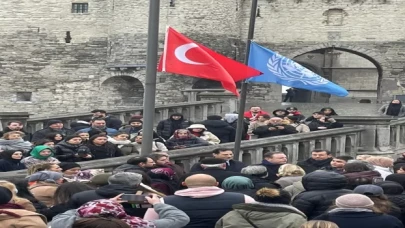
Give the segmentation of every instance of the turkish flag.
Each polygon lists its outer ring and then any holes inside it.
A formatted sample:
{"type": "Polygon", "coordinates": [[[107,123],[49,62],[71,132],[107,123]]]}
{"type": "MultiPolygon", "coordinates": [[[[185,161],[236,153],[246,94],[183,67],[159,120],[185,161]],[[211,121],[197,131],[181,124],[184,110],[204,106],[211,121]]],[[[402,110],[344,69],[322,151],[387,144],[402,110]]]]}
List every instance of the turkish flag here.
{"type": "Polygon", "coordinates": [[[261,75],[261,72],[229,58],[218,53],[192,40],[171,28],[169,26],[166,33],[164,51],[159,61],[158,71],[184,75],[194,77],[208,79],[222,82],[222,87],[238,96],[239,95],[235,82],[252,77],[261,75]]]}

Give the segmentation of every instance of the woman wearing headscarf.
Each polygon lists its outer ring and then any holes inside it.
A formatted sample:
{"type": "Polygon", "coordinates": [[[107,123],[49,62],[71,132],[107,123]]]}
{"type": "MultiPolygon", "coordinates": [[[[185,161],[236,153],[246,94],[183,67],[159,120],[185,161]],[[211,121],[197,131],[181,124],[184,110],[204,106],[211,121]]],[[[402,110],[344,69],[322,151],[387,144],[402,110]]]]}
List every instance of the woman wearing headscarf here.
{"type": "Polygon", "coordinates": [[[6,132],[0,140],[0,151],[11,150],[19,150],[26,154],[27,153],[32,149],[32,144],[28,141],[24,141],[23,137],[26,135],[23,132],[19,131],[9,131],[11,132],[6,132]]]}
{"type": "Polygon", "coordinates": [[[195,136],[200,138],[206,141],[210,144],[212,145],[216,145],[220,143],[220,142],[219,138],[212,133],[206,130],[208,129],[204,126],[205,125],[200,124],[192,124],[187,128],[190,132],[192,134],[195,136]]]}
{"type": "Polygon", "coordinates": [[[84,218],[97,218],[102,217],[115,218],[125,222],[132,228],[178,228],[186,226],[189,222],[189,218],[185,213],[170,205],[161,203],[160,199],[155,194],[151,197],[146,197],[146,200],[152,205],[154,209],[159,215],[159,219],[152,221],[145,220],[141,218],[133,216],[129,216],[125,211],[122,205],[117,200],[120,195],[112,199],[104,199],[91,201],[84,204],[76,210],[70,210],[64,213],[58,215],[53,218],[52,222],[48,223],[53,227],[70,227],[74,222],[84,218]]]}
{"type": "Polygon", "coordinates": [[[21,161],[23,158],[23,153],[22,151],[14,150],[8,150],[1,152],[1,154],[2,159],[0,161],[0,172],[5,172],[19,170],[26,169],[26,167],[21,161]]]}
{"type": "Polygon", "coordinates": [[[244,194],[253,197],[255,196],[256,189],[251,179],[241,176],[233,176],[225,179],[222,183],[221,187],[227,192],[236,192],[244,194]]]}
{"type": "Polygon", "coordinates": [[[180,149],[189,148],[193,147],[208,146],[209,144],[208,142],[200,138],[193,135],[186,129],[179,129],[174,132],[173,137],[166,141],[166,145],[169,150],[180,149]]]}
{"type": "Polygon", "coordinates": [[[393,100],[388,104],[383,105],[378,111],[381,115],[384,115],[396,117],[401,117],[405,116],[405,108],[400,100],[394,99],[396,100],[393,100]]]}
{"type": "Polygon", "coordinates": [[[59,164],[60,162],[59,160],[53,157],[54,155],[54,151],[51,147],[43,145],[41,145],[34,147],[34,148],[30,153],[31,156],[24,158],[21,162],[29,169],[33,166],[37,164],[46,163],[50,163],[59,164]]]}

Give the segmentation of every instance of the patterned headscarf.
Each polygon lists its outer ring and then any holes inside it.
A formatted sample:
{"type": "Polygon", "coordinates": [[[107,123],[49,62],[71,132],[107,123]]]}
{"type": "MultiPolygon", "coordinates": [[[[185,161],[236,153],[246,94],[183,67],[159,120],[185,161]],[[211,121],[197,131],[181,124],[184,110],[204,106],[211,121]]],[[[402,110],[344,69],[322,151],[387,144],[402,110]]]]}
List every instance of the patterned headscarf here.
{"type": "Polygon", "coordinates": [[[155,228],[155,225],[151,222],[138,217],[132,216],[127,215],[122,205],[117,202],[107,199],[97,200],[91,201],[83,205],[77,209],[77,214],[82,218],[95,218],[99,217],[110,218],[116,218],[121,220],[127,223],[132,228],[155,228]]]}
{"type": "Polygon", "coordinates": [[[186,129],[179,129],[175,131],[173,135],[174,138],[179,139],[181,138],[178,136],[178,133],[182,131],[182,132],[186,132],[187,133],[187,137],[183,138],[180,139],[188,139],[196,137],[194,136],[186,129]]]}
{"type": "Polygon", "coordinates": [[[166,178],[162,178],[162,175],[166,177],[170,180],[173,180],[176,174],[173,170],[174,169],[168,168],[155,168],[151,170],[150,171],[149,177],[150,175],[153,178],[160,178],[164,179],[166,178]]]}

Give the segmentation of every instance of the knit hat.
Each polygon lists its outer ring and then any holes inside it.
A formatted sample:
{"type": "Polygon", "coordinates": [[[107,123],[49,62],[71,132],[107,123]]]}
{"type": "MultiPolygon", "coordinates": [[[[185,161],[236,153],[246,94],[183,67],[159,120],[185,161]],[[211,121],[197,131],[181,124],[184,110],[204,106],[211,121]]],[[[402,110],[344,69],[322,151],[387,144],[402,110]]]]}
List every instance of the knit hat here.
{"type": "Polygon", "coordinates": [[[31,152],[30,153],[31,156],[37,159],[42,160],[46,160],[48,158],[53,156],[54,154],[54,152],[52,148],[48,146],[44,145],[38,145],[40,146],[35,146],[31,152]],[[44,150],[50,150],[51,152],[51,154],[47,156],[44,156],[40,155],[40,152],[44,150]]]}
{"type": "Polygon", "coordinates": [[[102,134],[97,134],[92,136],[89,138],[89,142],[93,142],[96,138],[100,137],[104,137],[108,138],[106,134],[100,133],[102,134]]]}
{"type": "Polygon", "coordinates": [[[337,198],[335,201],[336,206],[339,208],[356,208],[373,209],[374,203],[370,198],[364,195],[358,194],[347,194],[337,198]]]}
{"type": "Polygon", "coordinates": [[[251,179],[241,176],[233,176],[225,179],[222,183],[222,188],[226,189],[239,190],[250,189],[254,189],[254,185],[251,179]]]}
{"type": "Polygon", "coordinates": [[[62,173],[55,172],[51,171],[41,171],[33,174],[29,177],[29,182],[40,181],[52,183],[56,183],[56,181],[62,178],[64,178],[63,177],[62,173]]]}
{"type": "Polygon", "coordinates": [[[10,202],[13,196],[12,192],[7,188],[5,187],[0,187],[0,205],[6,204],[10,202]]]}
{"type": "Polygon", "coordinates": [[[64,140],[66,142],[74,138],[82,138],[78,135],[69,135],[65,137],[64,140]]]}
{"type": "Polygon", "coordinates": [[[133,123],[134,122],[143,123],[143,121],[139,119],[131,119],[130,121],[129,119],[129,124],[133,123]]]}
{"type": "Polygon", "coordinates": [[[103,173],[96,175],[90,179],[91,180],[87,183],[90,184],[98,186],[104,186],[109,184],[108,181],[109,177],[113,176],[112,175],[111,173],[103,173]]]}
{"type": "Polygon", "coordinates": [[[108,178],[108,183],[111,184],[116,184],[125,185],[133,187],[137,187],[142,181],[142,175],[137,173],[121,172],[123,173],[119,173],[115,174],[108,178]]]}
{"type": "Polygon", "coordinates": [[[207,130],[205,126],[202,124],[194,124],[190,125],[187,129],[202,129],[207,130]]]}
{"type": "Polygon", "coordinates": [[[368,184],[366,185],[360,185],[356,187],[353,191],[355,193],[366,195],[379,196],[383,195],[384,194],[384,190],[379,186],[368,184]]]}
{"type": "Polygon", "coordinates": [[[60,168],[62,168],[62,170],[63,172],[70,169],[75,168],[80,168],[82,167],[78,164],[74,162],[63,162],[59,164],[60,168]]]}
{"type": "Polygon", "coordinates": [[[63,123],[61,120],[49,120],[47,123],[48,128],[49,126],[54,124],[63,123]]]}

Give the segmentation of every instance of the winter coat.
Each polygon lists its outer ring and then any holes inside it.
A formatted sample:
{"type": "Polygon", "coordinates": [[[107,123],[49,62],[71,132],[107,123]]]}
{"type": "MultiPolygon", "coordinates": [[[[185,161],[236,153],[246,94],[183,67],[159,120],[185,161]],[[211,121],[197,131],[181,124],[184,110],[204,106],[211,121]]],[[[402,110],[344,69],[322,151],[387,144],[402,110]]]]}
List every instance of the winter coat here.
{"type": "MultiPolygon", "coordinates": [[[[26,141],[31,142],[32,136],[32,134],[28,132],[27,132],[23,129],[19,130],[19,131],[24,133],[24,135],[23,140],[26,141]]],[[[2,138],[4,134],[5,133],[13,131],[16,131],[14,130],[9,129],[11,128],[5,127],[3,131],[0,131],[0,138],[2,138]]]]}
{"type": "Polygon", "coordinates": [[[88,127],[90,128],[85,128],[78,131],[80,133],[85,132],[87,133],[94,129],[94,130],[98,130],[107,132],[108,137],[109,136],[112,136],[118,132],[119,131],[113,128],[95,129],[97,128],[88,127]]]}
{"type": "MultiPolygon", "coordinates": [[[[247,165],[242,162],[234,160],[229,160],[226,165],[226,170],[229,171],[238,172],[240,173],[243,168],[247,165]]],[[[190,172],[194,172],[203,170],[201,166],[201,163],[196,163],[191,167],[190,172]]]]}
{"type": "Polygon", "coordinates": [[[276,127],[277,126],[269,125],[264,125],[266,126],[261,126],[254,130],[253,133],[253,134],[258,135],[258,138],[263,138],[277,136],[293,134],[298,132],[295,128],[289,125],[278,125],[283,127],[285,128],[281,130],[276,127]],[[268,129],[272,127],[277,128],[274,130],[270,130],[268,129]]]}
{"type": "Polygon", "coordinates": [[[301,167],[305,172],[307,174],[326,167],[331,167],[330,163],[334,159],[330,158],[323,160],[315,160],[311,158],[308,158],[308,159],[301,161],[297,162],[297,165],[301,167]]]}
{"type": "Polygon", "coordinates": [[[90,150],[87,146],[70,144],[65,141],[62,141],[55,146],[55,156],[59,161],[68,162],[78,162],[82,161],[91,160],[84,158],[84,157],[91,154],[90,150]],[[79,155],[79,157],[76,156],[79,155]]]}
{"type": "Polygon", "coordinates": [[[306,124],[302,123],[294,123],[289,125],[292,126],[296,129],[298,133],[306,133],[311,131],[309,127],[306,124]]]}
{"type": "Polygon", "coordinates": [[[20,205],[23,209],[34,212],[38,212],[37,211],[33,203],[27,199],[18,197],[14,197],[12,201],[14,202],[14,204],[20,205]]]}
{"type": "MultiPolygon", "coordinates": [[[[380,108],[377,112],[381,115],[385,115],[386,117],[387,113],[387,112],[389,104],[386,104],[381,107],[380,108]]],[[[402,106],[399,112],[398,117],[404,117],[405,115],[405,106],[402,106]]]]}
{"type": "Polygon", "coordinates": [[[198,138],[202,139],[206,141],[211,145],[216,145],[220,143],[220,142],[219,138],[212,133],[208,131],[204,131],[202,135],[198,138]]]}
{"type": "MultiPolygon", "coordinates": [[[[4,213],[0,213],[0,227],[5,228],[47,228],[47,222],[46,218],[42,215],[37,213],[22,209],[1,209],[1,210],[13,213],[20,216],[19,218],[4,213]]],[[[64,226],[60,227],[61,228],[64,226]]]]}
{"type": "Polygon", "coordinates": [[[113,138],[109,138],[108,141],[117,146],[121,151],[124,156],[136,154],[137,155],[141,154],[140,153],[137,149],[135,145],[130,141],[128,140],[122,141],[118,141],[113,138]]]}
{"type": "MultiPolygon", "coordinates": [[[[183,227],[188,224],[190,220],[188,216],[183,212],[173,206],[161,203],[153,205],[154,210],[159,214],[159,219],[152,221],[156,228],[178,228],[183,227]]],[[[53,227],[60,228],[69,227],[75,222],[73,221],[77,220],[81,218],[76,215],[76,210],[70,210],[56,216],[55,216],[53,220],[49,224],[53,227]]]]}
{"type": "Polygon", "coordinates": [[[166,140],[170,138],[176,130],[181,129],[187,129],[192,123],[189,121],[184,119],[183,120],[183,115],[178,114],[174,115],[173,113],[168,119],[160,121],[157,126],[157,131],[158,135],[162,137],[166,140]],[[174,121],[172,118],[172,116],[177,116],[177,115],[182,116],[182,117],[178,122],[177,127],[173,128],[172,126],[174,126],[174,121]]]}
{"type": "Polygon", "coordinates": [[[221,144],[222,143],[234,142],[235,140],[236,129],[224,121],[220,120],[206,120],[201,122],[207,129],[210,132],[219,138],[221,144]]]}
{"type": "Polygon", "coordinates": [[[287,191],[288,192],[289,192],[292,197],[292,200],[298,195],[302,192],[306,191],[305,190],[305,189],[301,181],[297,182],[295,182],[291,185],[284,188],[283,190],[287,191]]]}
{"type": "Polygon", "coordinates": [[[6,172],[20,170],[26,169],[26,166],[18,160],[5,159],[1,159],[0,162],[0,172],[6,172]]]}
{"type": "Polygon", "coordinates": [[[86,128],[88,128],[92,125],[88,122],[86,121],[82,121],[81,120],[73,122],[70,125],[71,129],[75,131],[76,132],[86,128]]]}
{"type": "Polygon", "coordinates": [[[383,214],[379,214],[372,212],[367,212],[345,211],[335,212],[331,211],[330,213],[325,213],[313,219],[316,220],[323,220],[332,222],[337,223],[338,227],[345,228],[357,228],[361,227],[370,228],[404,228],[403,224],[396,218],[390,215],[383,214]]]}
{"type": "Polygon", "coordinates": [[[176,149],[175,146],[179,146],[181,145],[187,147],[185,148],[199,147],[204,146],[208,146],[209,144],[208,142],[200,138],[196,137],[192,137],[190,138],[182,139],[170,138],[170,139],[166,141],[167,148],[170,150],[172,150],[176,149]]]}
{"type": "Polygon", "coordinates": [[[107,142],[103,145],[101,146],[97,146],[89,142],[86,146],[89,148],[91,153],[93,157],[91,158],[94,160],[110,158],[123,156],[122,152],[113,144],[109,142],[107,142]]]}
{"type": "Polygon", "coordinates": [[[23,140],[25,139],[9,140],[8,140],[0,138],[0,151],[11,150],[18,150],[22,152],[25,154],[32,149],[32,145],[30,142],[26,141],[23,140]]]}
{"type": "Polygon", "coordinates": [[[103,119],[105,119],[106,125],[107,128],[111,128],[116,130],[120,129],[122,125],[122,121],[119,119],[112,116],[107,116],[103,119]]]}
{"type": "Polygon", "coordinates": [[[29,169],[33,166],[39,164],[48,163],[59,164],[60,162],[59,160],[53,157],[50,157],[44,160],[42,160],[35,158],[31,156],[30,156],[21,160],[21,164],[22,163],[29,169]]]}
{"type": "Polygon", "coordinates": [[[30,192],[32,193],[37,200],[43,203],[48,207],[50,207],[54,205],[53,197],[54,197],[55,192],[59,185],[57,184],[51,183],[39,182],[29,187],[30,192]]]}
{"type": "Polygon", "coordinates": [[[60,130],[55,130],[51,128],[48,127],[41,130],[35,132],[32,137],[32,142],[36,142],[38,141],[46,138],[46,136],[52,133],[58,133],[65,137],[65,136],[69,135],[73,135],[75,133],[73,130],[65,128],[63,128],[60,130]]]}
{"type": "MultiPolygon", "coordinates": [[[[167,147],[163,143],[154,141],[152,143],[152,152],[160,151],[164,152],[168,151],[167,147]]],[[[141,153],[142,148],[142,144],[139,144],[135,142],[134,144],[133,142],[133,144],[139,153],[141,153]]]]}
{"type": "Polygon", "coordinates": [[[264,179],[266,179],[272,182],[276,181],[276,180],[280,178],[277,175],[279,169],[281,165],[282,164],[276,164],[270,163],[270,162],[266,160],[262,160],[262,163],[258,165],[260,165],[265,166],[267,170],[268,176],[264,179]]]}
{"type": "Polygon", "coordinates": [[[381,177],[381,175],[379,172],[375,171],[365,171],[361,172],[346,173],[342,174],[347,178],[348,183],[346,187],[347,189],[351,189],[352,190],[359,185],[356,183],[356,179],[360,178],[364,178],[368,180],[371,184],[373,180],[373,179],[377,177],[381,177]]]}
{"type": "Polygon", "coordinates": [[[179,183],[183,183],[186,178],[195,174],[206,174],[211,176],[215,178],[218,183],[219,183],[218,186],[221,186],[223,181],[227,178],[233,176],[247,176],[240,173],[241,172],[236,172],[224,170],[219,168],[206,168],[206,169],[199,171],[191,172],[181,177],[179,183]]]}
{"type": "Polygon", "coordinates": [[[284,176],[286,177],[282,177],[276,181],[274,182],[280,185],[283,189],[294,184],[296,182],[301,182],[302,180],[302,176],[284,176]]]}
{"type": "Polygon", "coordinates": [[[251,203],[247,204],[237,204],[233,205],[233,211],[229,212],[220,219],[216,224],[215,228],[230,228],[253,227],[247,220],[248,218],[257,228],[267,228],[271,226],[271,228],[298,228],[307,221],[306,216],[302,212],[295,208],[289,205],[279,204],[255,203],[251,203]]]}
{"type": "Polygon", "coordinates": [[[304,213],[305,213],[309,220],[313,219],[314,217],[318,216],[327,211],[329,207],[333,205],[336,198],[343,195],[348,194],[353,192],[351,190],[343,189],[347,183],[345,176],[333,172],[321,171],[317,171],[306,175],[302,178],[302,183],[306,191],[302,192],[293,199],[292,205],[304,213]]]}
{"type": "Polygon", "coordinates": [[[344,127],[342,126],[344,125],[338,122],[330,123],[332,122],[322,122],[316,119],[313,119],[308,125],[310,131],[314,131],[323,130],[318,128],[321,127],[326,127],[326,129],[331,129],[344,127]]]}

